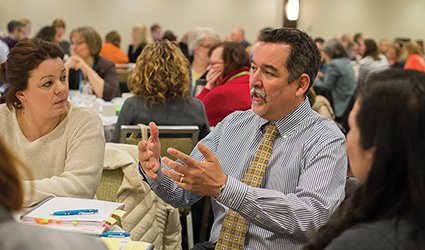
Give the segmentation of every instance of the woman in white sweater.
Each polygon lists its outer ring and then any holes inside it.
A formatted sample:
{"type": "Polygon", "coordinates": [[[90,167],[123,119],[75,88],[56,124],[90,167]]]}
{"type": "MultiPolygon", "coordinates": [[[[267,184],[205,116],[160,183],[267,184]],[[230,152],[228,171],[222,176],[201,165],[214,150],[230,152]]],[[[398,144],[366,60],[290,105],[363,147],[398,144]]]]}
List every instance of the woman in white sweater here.
{"type": "Polygon", "coordinates": [[[105,143],[102,123],[98,115],[85,109],[72,106],[68,101],[68,82],[66,78],[66,71],[63,61],[63,52],[57,45],[39,40],[26,40],[19,43],[15,48],[11,50],[4,68],[8,90],[6,97],[6,104],[0,105],[0,128],[2,132],[2,136],[8,146],[16,151],[18,155],[31,168],[33,179],[24,182],[27,192],[32,184],[35,192],[30,195],[29,191],[25,198],[25,205],[30,205],[40,201],[51,195],[70,197],[93,198],[101,176],[105,143]]]}

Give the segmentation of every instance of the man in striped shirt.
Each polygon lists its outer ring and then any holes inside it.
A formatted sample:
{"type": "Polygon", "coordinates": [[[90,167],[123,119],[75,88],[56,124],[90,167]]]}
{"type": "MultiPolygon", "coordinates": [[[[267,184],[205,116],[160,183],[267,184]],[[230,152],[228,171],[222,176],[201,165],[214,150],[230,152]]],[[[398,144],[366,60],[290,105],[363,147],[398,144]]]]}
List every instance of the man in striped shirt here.
{"type": "Polygon", "coordinates": [[[237,212],[248,221],[249,225],[243,249],[301,249],[304,243],[325,223],[343,199],[347,164],[344,136],[333,122],[312,111],[308,100],[305,96],[318,70],[320,63],[320,54],[315,44],[307,34],[296,29],[283,28],[261,33],[260,43],[253,52],[250,81],[252,109],[245,111],[236,111],[228,116],[205,138],[201,141],[189,156],[170,148],[170,153],[180,159],[176,162],[164,157],[160,160],[160,148],[157,129],[154,123],[150,123],[151,135],[150,140],[139,143],[140,172],[158,196],[173,206],[189,206],[204,196],[210,196],[215,218],[209,241],[200,245],[196,245],[194,249],[214,249],[226,212],[231,209],[237,212]],[[272,121],[277,127],[279,135],[274,140],[272,152],[261,187],[252,187],[241,181],[264,136],[264,126],[272,121]]]}

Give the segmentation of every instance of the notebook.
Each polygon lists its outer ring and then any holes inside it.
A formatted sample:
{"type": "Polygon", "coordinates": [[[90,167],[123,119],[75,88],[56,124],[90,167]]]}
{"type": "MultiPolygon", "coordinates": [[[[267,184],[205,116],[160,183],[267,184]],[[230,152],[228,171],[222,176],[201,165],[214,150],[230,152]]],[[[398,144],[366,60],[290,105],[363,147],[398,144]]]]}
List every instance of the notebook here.
{"type": "Polygon", "coordinates": [[[114,211],[125,207],[123,203],[112,202],[99,200],[64,197],[51,197],[46,200],[21,216],[21,220],[25,223],[30,224],[35,224],[55,229],[97,235],[103,232],[106,228],[104,221],[109,218],[114,211]],[[66,210],[82,210],[84,209],[98,209],[96,213],[73,215],[66,215],[58,216],[51,213],[66,210]]]}
{"type": "Polygon", "coordinates": [[[112,250],[154,250],[154,246],[150,243],[138,241],[130,241],[122,240],[118,238],[101,238],[101,241],[106,245],[107,249],[112,250]]]}

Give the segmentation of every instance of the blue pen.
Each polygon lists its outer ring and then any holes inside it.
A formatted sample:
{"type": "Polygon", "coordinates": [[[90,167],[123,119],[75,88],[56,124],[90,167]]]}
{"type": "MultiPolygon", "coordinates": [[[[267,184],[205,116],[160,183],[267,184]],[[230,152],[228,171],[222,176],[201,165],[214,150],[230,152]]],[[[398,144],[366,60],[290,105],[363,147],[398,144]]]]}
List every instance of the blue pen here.
{"type": "Polygon", "coordinates": [[[74,210],[68,210],[56,211],[51,214],[54,215],[59,216],[72,215],[91,214],[99,212],[98,211],[98,209],[76,209],[74,210]]]}
{"type": "Polygon", "coordinates": [[[130,235],[130,233],[128,232],[105,232],[99,235],[101,237],[129,237],[130,235]]]}

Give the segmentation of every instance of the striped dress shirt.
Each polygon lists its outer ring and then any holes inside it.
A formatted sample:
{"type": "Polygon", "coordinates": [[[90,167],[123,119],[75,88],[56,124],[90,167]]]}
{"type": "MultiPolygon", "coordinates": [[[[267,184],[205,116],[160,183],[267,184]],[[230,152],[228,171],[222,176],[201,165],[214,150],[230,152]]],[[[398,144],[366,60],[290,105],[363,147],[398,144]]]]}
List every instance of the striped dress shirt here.
{"type": "MultiPolygon", "coordinates": [[[[344,136],[333,122],[313,111],[307,99],[297,109],[285,117],[275,122],[279,133],[273,144],[273,151],[261,187],[255,188],[245,184],[241,181],[257,149],[261,143],[264,133],[264,125],[269,122],[255,114],[252,110],[235,112],[226,117],[202,142],[216,155],[224,172],[228,175],[226,186],[218,199],[211,199],[215,220],[211,231],[210,242],[216,242],[218,237],[224,217],[228,208],[237,211],[250,222],[245,244],[245,249],[301,249],[303,245],[328,219],[344,198],[344,191],[347,162],[344,136]]],[[[158,170],[158,178],[154,180],[146,178],[155,193],[165,201],[176,207],[189,206],[201,198],[199,194],[183,190],[158,170]]],[[[200,161],[205,159],[195,147],[190,156],[200,161]]]]}

